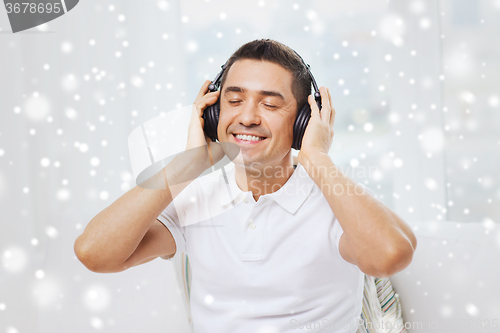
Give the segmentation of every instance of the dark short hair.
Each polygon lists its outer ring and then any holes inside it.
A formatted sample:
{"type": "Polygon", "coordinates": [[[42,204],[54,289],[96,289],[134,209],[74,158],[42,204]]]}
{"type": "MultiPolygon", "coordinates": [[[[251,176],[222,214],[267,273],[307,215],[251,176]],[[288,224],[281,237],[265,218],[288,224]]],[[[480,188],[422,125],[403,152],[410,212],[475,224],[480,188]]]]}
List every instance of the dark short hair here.
{"type": "Polygon", "coordinates": [[[227,63],[226,69],[223,74],[221,80],[221,91],[227,77],[227,74],[230,68],[237,60],[250,59],[271,62],[280,65],[292,73],[292,92],[297,102],[297,111],[307,102],[308,97],[311,93],[312,80],[304,64],[299,56],[289,47],[277,41],[269,39],[259,39],[247,43],[243,45],[236,51],[232,54],[227,63]]]}

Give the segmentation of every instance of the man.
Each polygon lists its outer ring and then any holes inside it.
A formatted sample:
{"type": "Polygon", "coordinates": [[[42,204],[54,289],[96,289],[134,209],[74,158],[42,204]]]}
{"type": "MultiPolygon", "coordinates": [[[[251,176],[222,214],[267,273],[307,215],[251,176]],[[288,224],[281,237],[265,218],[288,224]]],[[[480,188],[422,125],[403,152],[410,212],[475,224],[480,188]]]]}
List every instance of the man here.
{"type": "Polygon", "coordinates": [[[364,274],[379,277],[389,276],[405,268],[411,261],[416,245],[416,239],[409,226],[382,203],[366,192],[355,189],[356,183],[342,174],[327,154],[332,144],[335,114],[329,90],[321,86],[321,112],[311,94],[311,80],[299,57],[287,46],[272,40],[257,40],[244,45],[232,55],[223,74],[220,91],[208,92],[209,80],[204,83],[195,101],[189,129],[186,155],[176,159],[151,181],[167,180],[166,190],[147,190],[147,184],[132,189],[95,217],[75,243],[75,252],[84,265],[94,272],[118,272],[160,257],[168,260],[175,254],[186,253],[189,258],[193,276],[190,299],[195,332],[291,332],[306,328],[327,332],[354,332],[361,310],[364,274]],[[222,176],[217,181],[200,179],[191,183],[185,180],[195,178],[228,153],[226,145],[237,145],[240,154],[232,157],[235,167],[228,172],[229,196],[224,192],[225,180],[222,176]],[[311,108],[311,117],[303,137],[297,167],[294,171],[291,149],[294,123],[298,108],[307,101],[311,108]],[[204,131],[203,111],[220,99],[220,112],[217,133],[220,145],[209,141],[204,131]]]}

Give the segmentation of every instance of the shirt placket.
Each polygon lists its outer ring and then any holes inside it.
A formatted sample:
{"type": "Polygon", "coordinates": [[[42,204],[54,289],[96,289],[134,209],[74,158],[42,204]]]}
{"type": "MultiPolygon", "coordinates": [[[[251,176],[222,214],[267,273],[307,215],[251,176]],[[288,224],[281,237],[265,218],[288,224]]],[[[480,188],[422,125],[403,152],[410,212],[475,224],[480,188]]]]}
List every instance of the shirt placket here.
{"type": "Polygon", "coordinates": [[[264,229],[265,220],[266,222],[269,206],[269,198],[265,197],[261,197],[263,198],[256,203],[246,197],[243,201],[243,204],[247,205],[251,205],[250,209],[250,213],[243,225],[240,257],[242,261],[257,261],[261,260],[262,256],[264,229]]]}

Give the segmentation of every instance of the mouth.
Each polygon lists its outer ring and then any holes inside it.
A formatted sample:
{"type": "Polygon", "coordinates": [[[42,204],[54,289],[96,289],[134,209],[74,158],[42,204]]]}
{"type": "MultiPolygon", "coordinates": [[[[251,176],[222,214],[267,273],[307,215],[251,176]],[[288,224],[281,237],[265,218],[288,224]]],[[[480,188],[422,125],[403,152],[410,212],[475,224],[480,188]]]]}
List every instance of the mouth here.
{"type": "Polygon", "coordinates": [[[256,136],[253,135],[237,134],[234,133],[232,134],[236,141],[236,142],[246,144],[256,144],[266,140],[268,138],[264,137],[256,136]]]}

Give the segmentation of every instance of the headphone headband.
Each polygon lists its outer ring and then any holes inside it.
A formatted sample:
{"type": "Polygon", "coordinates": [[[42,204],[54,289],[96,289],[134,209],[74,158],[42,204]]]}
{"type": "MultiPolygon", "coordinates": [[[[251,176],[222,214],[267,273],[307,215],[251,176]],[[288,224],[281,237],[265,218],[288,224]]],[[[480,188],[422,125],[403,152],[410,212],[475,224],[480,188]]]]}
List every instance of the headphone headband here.
{"type": "Polygon", "coordinates": [[[313,87],[315,91],[315,98],[316,98],[320,96],[319,89],[317,85],[316,81],[310,70],[310,65],[306,63],[305,62],[303,58],[294,50],[293,50],[298,57],[300,58],[306,69],[308,73],[312,80],[313,87]]]}
{"type": "Polygon", "coordinates": [[[222,68],[221,70],[217,75],[214,80],[210,83],[208,87],[211,92],[215,91],[218,87],[219,89],[219,82],[222,77],[222,75],[225,70],[227,66],[228,60],[220,67],[222,68]]]}

